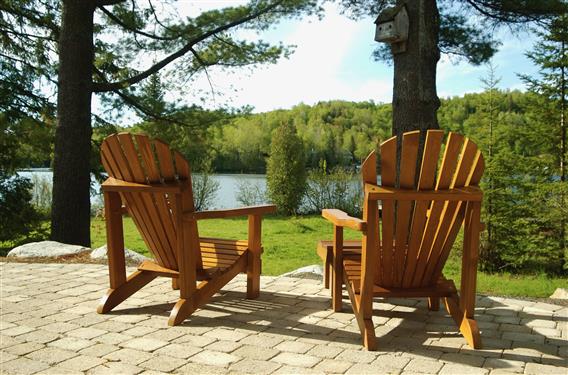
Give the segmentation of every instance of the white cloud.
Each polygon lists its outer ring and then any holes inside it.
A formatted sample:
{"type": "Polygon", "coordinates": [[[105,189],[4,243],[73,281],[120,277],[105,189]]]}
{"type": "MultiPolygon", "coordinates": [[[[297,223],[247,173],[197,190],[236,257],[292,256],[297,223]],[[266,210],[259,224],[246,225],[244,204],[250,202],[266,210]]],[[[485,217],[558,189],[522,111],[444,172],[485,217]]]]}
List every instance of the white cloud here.
{"type": "MultiPolygon", "coordinates": [[[[286,26],[291,32],[278,38],[279,29],[272,31],[275,41],[280,40],[285,44],[298,46],[288,60],[284,59],[273,65],[255,68],[252,73],[237,71],[230,73],[211,69],[210,74],[215,88],[225,93],[224,98],[217,98],[216,103],[208,103],[214,107],[220,105],[219,100],[230,100],[231,105],[240,106],[249,104],[254,106],[257,113],[278,108],[289,108],[301,102],[311,104],[319,101],[337,99],[356,101],[370,100],[381,101],[390,101],[392,90],[392,77],[385,80],[375,78],[352,80],[353,72],[349,71],[349,67],[355,65],[350,61],[353,57],[349,55],[351,48],[361,34],[372,32],[368,30],[370,26],[367,22],[355,22],[339,14],[336,6],[329,4],[326,7],[326,17],[320,21],[315,18],[296,21],[286,26]],[[231,86],[237,89],[237,93],[230,93],[231,86]]],[[[197,84],[200,89],[207,90],[209,84],[206,77],[201,77],[197,84]]]]}

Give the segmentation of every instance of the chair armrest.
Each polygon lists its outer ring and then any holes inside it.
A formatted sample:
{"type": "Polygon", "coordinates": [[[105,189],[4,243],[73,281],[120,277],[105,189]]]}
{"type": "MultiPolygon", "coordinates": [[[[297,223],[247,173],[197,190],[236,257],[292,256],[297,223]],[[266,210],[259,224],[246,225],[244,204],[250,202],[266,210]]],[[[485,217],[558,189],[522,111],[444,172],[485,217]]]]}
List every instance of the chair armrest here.
{"type": "Polygon", "coordinates": [[[155,184],[145,184],[125,181],[110,177],[105,180],[101,186],[103,191],[112,192],[137,192],[160,193],[169,193],[173,194],[178,193],[184,190],[188,187],[188,181],[180,181],[155,184]]]}
{"type": "Polygon", "coordinates": [[[276,212],[276,205],[258,205],[256,206],[251,206],[232,209],[222,210],[199,211],[197,212],[183,212],[184,220],[192,220],[211,219],[232,217],[239,216],[256,215],[260,215],[272,213],[276,212]]]}
{"type": "Polygon", "coordinates": [[[482,190],[478,187],[474,187],[474,186],[441,190],[423,190],[419,191],[411,189],[400,189],[389,187],[378,186],[373,184],[365,183],[365,193],[368,194],[369,198],[375,200],[397,200],[430,201],[481,201],[483,196],[482,190]]]}
{"type": "Polygon", "coordinates": [[[337,226],[343,227],[347,227],[359,231],[366,231],[366,222],[360,219],[352,217],[340,210],[336,209],[322,209],[322,215],[323,217],[337,226]]]}

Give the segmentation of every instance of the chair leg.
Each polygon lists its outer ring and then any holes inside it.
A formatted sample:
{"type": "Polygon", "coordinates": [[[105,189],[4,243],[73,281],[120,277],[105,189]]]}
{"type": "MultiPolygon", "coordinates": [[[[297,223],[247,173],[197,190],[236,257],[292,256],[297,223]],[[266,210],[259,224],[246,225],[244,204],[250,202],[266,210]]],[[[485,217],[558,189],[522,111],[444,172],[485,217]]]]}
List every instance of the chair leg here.
{"type": "Polygon", "coordinates": [[[172,278],[172,289],[174,290],[178,290],[180,289],[178,281],[178,279],[174,278],[172,278]]]}
{"type": "Polygon", "coordinates": [[[257,215],[249,215],[248,220],[248,251],[247,274],[247,299],[253,299],[258,298],[260,291],[261,256],[261,217],[257,215]]]}
{"type": "Polygon", "coordinates": [[[440,305],[440,299],[437,297],[429,297],[428,300],[428,309],[431,311],[439,311],[440,305]]]}
{"type": "Polygon", "coordinates": [[[153,273],[141,271],[136,271],[128,277],[125,283],[113,289],[108,289],[107,293],[102,298],[97,308],[97,313],[102,314],[107,313],[137,291],[158,276],[153,273]]]}
{"type": "Polygon", "coordinates": [[[452,296],[444,298],[446,309],[452,317],[469,346],[475,349],[481,349],[482,346],[480,334],[478,326],[475,320],[467,317],[465,312],[460,307],[460,302],[458,296],[452,296]]]}
{"type": "Polygon", "coordinates": [[[325,259],[323,263],[324,281],[324,287],[327,289],[331,288],[330,287],[330,272],[331,264],[330,257],[331,259],[330,251],[327,251],[327,253],[325,259]]]}

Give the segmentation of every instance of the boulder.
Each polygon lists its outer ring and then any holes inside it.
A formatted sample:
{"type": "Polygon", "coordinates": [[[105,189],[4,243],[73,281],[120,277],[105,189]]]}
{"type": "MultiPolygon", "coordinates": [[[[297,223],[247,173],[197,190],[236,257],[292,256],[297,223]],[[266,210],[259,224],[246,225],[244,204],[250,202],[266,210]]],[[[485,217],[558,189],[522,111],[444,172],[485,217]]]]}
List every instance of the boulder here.
{"type": "MultiPolygon", "coordinates": [[[[125,258],[127,262],[132,263],[140,263],[145,260],[150,259],[142,255],[131,250],[125,248],[124,250],[125,254],[125,258]]],[[[107,245],[102,246],[93,250],[90,255],[91,259],[107,260],[107,245]]]]}
{"type": "Polygon", "coordinates": [[[549,298],[556,299],[568,299],[568,289],[564,288],[557,288],[555,291],[549,298]]]}
{"type": "Polygon", "coordinates": [[[313,279],[323,279],[323,267],[320,265],[309,265],[311,266],[306,266],[287,273],[280,275],[283,277],[304,278],[313,279]]]}
{"type": "Polygon", "coordinates": [[[72,256],[87,252],[91,250],[90,248],[77,245],[73,245],[65,244],[54,241],[41,241],[39,242],[34,242],[22,245],[12,249],[6,256],[11,257],[27,258],[34,257],[53,257],[57,258],[61,257],[72,256]]]}

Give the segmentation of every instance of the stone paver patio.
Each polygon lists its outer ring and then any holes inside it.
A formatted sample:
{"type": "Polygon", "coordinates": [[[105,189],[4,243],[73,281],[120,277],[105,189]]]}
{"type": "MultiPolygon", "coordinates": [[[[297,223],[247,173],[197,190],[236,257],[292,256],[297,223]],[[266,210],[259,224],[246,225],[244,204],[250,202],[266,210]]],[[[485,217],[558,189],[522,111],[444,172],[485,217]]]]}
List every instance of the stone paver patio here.
{"type": "Polygon", "coordinates": [[[411,299],[375,302],[375,320],[379,352],[363,351],[357,326],[346,300],[343,313],[331,313],[329,295],[320,281],[279,277],[262,277],[260,299],[245,300],[245,278],[239,277],[223,289],[222,295],[215,296],[207,309],[199,310],[180,327],[167,327],[169,311],[178,297],[167,279],[157,279],[107,315],[96,315],[95,308],[108,284],[106,266],[89,264],[45,264],[1,263],[0,270],[1,315],[0,320],[0,374],[67,373],[155,374],[160,373],[345,373],[349,374],[378,373],[486,374],[507,373],[543,374],[568,374],[568,308],[549,304],[493,297],[479,297],[476,314],[482,333],[484,350],[470,350],[444,311],[429,312],[424,301],[411,299]]]}

